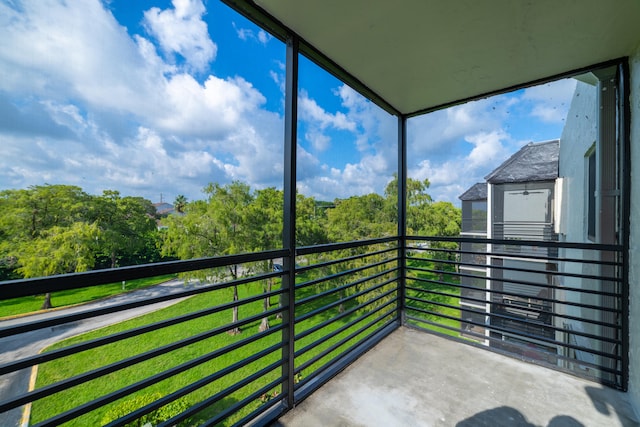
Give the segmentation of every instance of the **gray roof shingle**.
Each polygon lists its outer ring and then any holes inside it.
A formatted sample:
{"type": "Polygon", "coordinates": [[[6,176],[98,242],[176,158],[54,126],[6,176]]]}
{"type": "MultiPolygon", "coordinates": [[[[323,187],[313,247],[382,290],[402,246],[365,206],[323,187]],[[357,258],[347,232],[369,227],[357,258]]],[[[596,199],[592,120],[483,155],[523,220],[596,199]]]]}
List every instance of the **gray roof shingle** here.
{"type": "Polygon", "coordinates": [[[558,176],[559,139],[540,143],[530,143],[526,145],[488,175],[485,178],[487,182],[493,184],[555,180],[558,176]]]}

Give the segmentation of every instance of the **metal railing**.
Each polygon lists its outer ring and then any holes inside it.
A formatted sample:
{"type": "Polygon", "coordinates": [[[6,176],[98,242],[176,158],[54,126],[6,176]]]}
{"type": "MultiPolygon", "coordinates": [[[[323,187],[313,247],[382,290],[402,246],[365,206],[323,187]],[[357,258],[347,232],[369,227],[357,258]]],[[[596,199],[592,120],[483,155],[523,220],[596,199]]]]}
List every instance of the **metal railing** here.
{"type": "Polygon", "coordinates": [[[33,316],[0,322],[0,378],[5,385],[22,375],[36,379],[28,389],[16,388],[0,400],[0,417],[17,414],[34,425],[131,425],[148,422],[154,425],[266,424],[291,408],[290,402],[299,402],[402,324],[517,357],[624,389],[627,381],[624,355],[628,346],[621,246],[476,238],[409,237],[404,260],[397,236],[381,239],[298,248],[290,261],[286,250],[166,263],[0,283],[1,302],[32,295],[168,274],[187,274],[200,280],[173,283],[172,292],[100,306],[50,312],[46,317],[33,316]],[[45,338],[49,348],[25,351],[29,342],[45,338]],[[279,285],[284,277],[296,278],[292,292],[279,285]],[[81,325],[91,332],[55,335],[81,325]],[[401,289],[403,267],[406,274],[406,287],[401,289]],[[146,310],[147,314],[131,314],[133,310],[146,310]],[[272,268],[284,260],[285,268],[272,268]]]}
{"type": "Polygon", "coordinates": [[[287,399],[301,400],[399,326],[398,295],[399,250],[397,237],[297,249],[295,262],[283,263],[295,266],[295,301],[289,305],[286,291],[279,283],[291,271],[271,267],[289,254],[284,250],[156,264],[0,283],[0,302],[8,304],[17,299],[50,292],[55,292],[161,275],[186,275],[197,279],[173,282],[172,292],[132,299],[98,307],[88,306],[0,322],[0,381],[17,385],[0,397],[0,416],[7,424],[17,417],[34,425],[99,425],[119,426],[149,423],[153,425],[224,425],[265,424],[287,410],[287,399]],[[28,388],[21,389],[25,377],[35,379],[28,388]],[[37,347],[39,342],[56,343],[43,349],[37,347]],[[288,357],[293,346],[294,361],[288,357]]]}
{"type": "Polygon", "coordinates": [[[406,261],[406,317],[408,325],[508,354],[622,389],[626,389],[627,316],[624,298],[626,285],[623,281],[623,246],[593,244],[503,239],[410,237],[408,244],[409,255],[406,261]],[[481,252],[472,249],[487,247],[481,252]]]}

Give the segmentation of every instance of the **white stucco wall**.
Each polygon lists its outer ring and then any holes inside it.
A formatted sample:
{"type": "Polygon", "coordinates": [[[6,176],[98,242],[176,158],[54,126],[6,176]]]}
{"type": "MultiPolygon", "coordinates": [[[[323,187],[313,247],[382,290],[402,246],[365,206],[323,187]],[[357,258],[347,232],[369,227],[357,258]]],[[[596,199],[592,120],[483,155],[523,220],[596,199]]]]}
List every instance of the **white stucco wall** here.
{"type": "MultiPolygon", "coordinates": [[[[588,243],[587,232],[587,167],[586,154],[594,145],[598,136],[598,89],[596,76],[587,75],[582,77],[589,82],[577,81],[575,90],[560,141],[559,166],[559,175],[562,179],[562,190],[559,229],[559,241],[588,243]]],[[[556,309],[559,313],[601,321],[601,311],[558,303],[556,309]]],[[[584,293],[556,291],[556,296],[570,302],[599,306],[603,303],[597,295],[584,293]]],[[[573,274],[600,275],[599,267],[597,264],[565,262],[559,264],[560,271],[573,274]]],[[[558,279],[560,285],[571,288],[599,290],[601,285],[599,281],[575,277],[562,276],[558,279]]],[[[559,319],[558,327],[564,327],[568,323],[575,330],[597,335],[603,334],[600,326],[585,322],[581,322],[559,319]]],[[[599,258],[599,254],[578,249],[560,249],[560,257],[580,259],[599,258]]],[[[603,350],[601,341],[584,339],[588,346],[594,350],[603,350]]],[[[605,364],[605,360],[598,360],[596,355],[584,354],[590,363],[605,364]]]]}
{"type": "Polygon", "coordinates": [[[585,189],[585,154],[595,141],[597,137],[597,90],[596,86],[578,81],[576,87],[561,138],[559,157],[559,176],[563,178],[562,204],[560,222],[561,239],[570,242],[583,242],[586,234],[585,189]]]}
{"type": "Polygon", "coordinates": [[[630,229],[629,268],[630,304],[630,350],[629,354],[630,366],[629,393],[635,407],[636,413],[640,414],[640,290],[638,286],[640,282],[640,45],[630,59],[630,73],[631,135],[631,178],[630,229]]]}

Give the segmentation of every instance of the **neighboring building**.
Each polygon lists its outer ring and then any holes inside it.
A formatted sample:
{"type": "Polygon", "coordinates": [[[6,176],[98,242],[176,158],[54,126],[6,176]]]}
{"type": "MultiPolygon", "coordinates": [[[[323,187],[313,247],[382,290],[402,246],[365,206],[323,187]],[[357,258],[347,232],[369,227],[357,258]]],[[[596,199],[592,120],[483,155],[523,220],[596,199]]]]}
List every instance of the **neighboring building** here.
{"type": "MultiPolygon", "coordinates": [[[[558,206],[556,230],[560,241],[620,245],[622,237],[619,232],[622,214],[620,169],[625,167],[618,142],[619,130],[616,114],[619,101],[616,96],[615,67],[598,73],[589,73],[582,76],[577,83],[561,139],[560,150],[558,191],[562,193],[561,202],[558,206]]],[[[601,280],[600,277],[614,277],[617,259],[613,252],[566,248],[560,251],[559,258],[566,260],[573,259],[588,260],[592,263],[579,263],[564,261],[559,264],[559,270],[562,274],[562,298],[575,305],[567,304],[557,307],[555,311],[566,316],[558,325],[566,331],[560,339],[567,343],[592,350],[594,353],[578,350],[570,350],[566,357],[574,357],[587,363],[576,368],[589,371],[589,364],[603,366],[612,370],[619,369],[621,361],[603,355],[614,353],[619,350],[613,340],[622,338],[622,331],[617,326],[622,310],[616,303],[616,299],[596,292],[621,292],[621,282],[601,280]],[[572,334],[572,330],[603,338],[599,339],[572,334]],[[592,319],[592,321],[575,321],[572,317],[592,319]]],[[[612,381],[612,375],[604,372],[597,374],[602,378],[612,381]]],[[[568,361],[564,367],[576,369],[568,361]]]]}
{"type": "Polygon", "coordinates": [[[156,224],[158,230],[165,230],[169,227],[162,221],[166,218],[173,215],[183,216],[185,214],[175,209],[174,205],[164,202],[160,202],[152,204],[156,209],[156,224]]]}
{"type": "MultiPolygon", "coordinates": [[[[508,328],[522,334],[554,339],[554,330],[548,327],[553,321],[553,317],[548,315],[553,309],[549,300],[554,299],[552,277],[544,272],[557,270],[557,263],[542,259],[523,260],[519,255],[557,258],[557,251],[530,246],[493,245],[493,248],[467,243],[461,247],[463,263],[471,261],[469,265],[461,266],[462,285],[484,288],[490,292],[476,292],[463,288],[461,302],[462,307],[474,311],[465,311],[463,318],[473,321],[464,325],[466,330],[483,331],[477,323],[489,322],[490,326],[485,333],[490,340],[485,340],[485,344],[503,348],[512,352],[521,352],[525,347],[532,356],[539,350],[541,354],[554,354],[556,349],[537,339],[523,340],[503,331],[508,328]],[[482,259],[475,255],[465,254],[466,250],[493,254],[482,259]]],[[[523,147],[486,177],[486,184],[476,184],[460,196],[462,203],[462,236],[487,237],[491,239],[549,241],[558,240],[554,228],[554,210],[556,181],[558,176],[559,140],[540,143],[531,143],[523,147]]]]}
{"type": "Polygon", "coordinates": [[[173,205],[165,202],[157,202],[159,203],[154,203],[153,205],[156,209],[156,214],[159,216],[167,216],[171,214],[174,214],[176,211],[173,205]]]}
{"type": "MultiPolygon", "coordinates": [[[[559,140],[526,145],[486,177],[488,190],[488,202],[491,207],[487,234],[490,239],[549,241],[557,240],[554,228],[555,189],[558,171],[559,140]]],[[[557,271],[557,263],[542,259],[522,259],[517,256],[523,254],[549,258],[557,258],[557,250],[532,246],[494,245],[490,252],[506,255],[488,257],[487,263],[491,279],[488,284],[491,290],[492,312],[501,316],[491,318],[491,325],[499,330],[504,329],[513,330],[525,335],[554,339],[554,330],[548,327],[553,321],[553,317],[548,315],[553,309],[550,299],[554,299],[552,277],[545,271],[557,271]]],[[[515,352],[522,351],[523,346],[510,344],[523,344],[523,339],[509,333],[497,332],[493,329],[490,335],[503,341],[491,341],[493,345],[515,352]]],[[[545,358],[555,353],[555,348],[535,339],[527,339],[525,347],[530,357],[545,358]]]]}
{"type": "MultiPolygon", "coordinates": [[[[620,323],[624,310],[613,295],[621,295],[623,283],[613,279],[622,265],[615,252],[590,248],[589,244],[622,245],[620,230],[623,214],[621,170],[625,163],[618,140],[620,135],[616,91],[615,67],[579,76],[560,140],[526,145],[486,177],[486,196],[479,193],[477,184],[460,196],[463,207],[463,236],[482,235],[475,210],[465,205],[481,202],[486,197],[487,211],[486,236],[491,239],[571,242],[559,249],[535,246],[487,245],[488,257],[476,266],[461,266],[460,271],[484,278],[486,304],[477,304],[484,297],[480,291],[471,301],[472,293],[463,288],[461,306],[477,312],[463,311],[466,320],[474,322],[467,330],[477,332],[485,325],[484,343],[532,358],[537,358],[571,371],[583,371],[586,375],[615,383],[614,373],[623,370],[617,346],[624,338],[620,323]],[[520,253],[534,258],[526,261],[518,258],[520,253]],[[518,339],[506,330],[518,331],[518,339]]],[[[464,273],[460,284],[481,287],[482,282],[464,273]]],[[[474,338],[482,341],[482,335],[474,334],[474,338]]]]}
{"type": "MultiPolygon", "coordinates": [[[[487,333],[483,325],[487,322],[486,285],[486,243],[461,243],[460,281],[462,286],[460,303],[463,310],[461,316],[463,320],[462,329],[471,333],[465,336],[473,339],[477,339],[487,333]]],[[[461,200],[462,214],[461,235],[465,237],[478,238],[482,239],[487,238],[487,183],[476,183],[458,198],[461,200]]]]}

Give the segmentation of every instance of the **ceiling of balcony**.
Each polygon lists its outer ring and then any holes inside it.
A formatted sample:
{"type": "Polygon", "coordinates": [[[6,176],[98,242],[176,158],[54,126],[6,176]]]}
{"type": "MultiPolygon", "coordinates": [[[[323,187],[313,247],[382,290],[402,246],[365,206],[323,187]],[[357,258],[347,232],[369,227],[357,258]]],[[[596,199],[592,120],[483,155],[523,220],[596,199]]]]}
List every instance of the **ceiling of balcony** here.
{"type": "Polygon", "coordinates": [[[631,54],[640,44],[640,1],[636,0],[496,0],[488,1],[466,0],[413,0],[391,1],[356,0],[254,0],[258,5],[344,69],[399,111],[406,114],[518,85],[631,54]]]}

